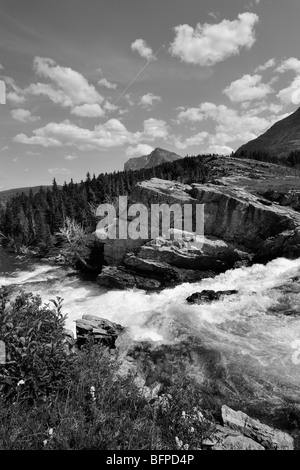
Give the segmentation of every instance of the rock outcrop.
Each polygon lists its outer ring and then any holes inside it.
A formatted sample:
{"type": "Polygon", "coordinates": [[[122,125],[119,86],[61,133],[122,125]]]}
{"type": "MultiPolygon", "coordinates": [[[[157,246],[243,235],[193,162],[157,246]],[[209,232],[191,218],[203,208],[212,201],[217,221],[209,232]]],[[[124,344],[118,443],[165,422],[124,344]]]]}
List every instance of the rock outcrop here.
{"type": "Polygon", "coordinates": [[[267,425],[263,424],[258,420],[251,418],[246,414],[240,411],[235,411],[225,405],[222,408],[222,417],[224,425],[236,431],[240,432],[245,436],[257,442],[268,450],[294,450],[294,440],[290,435],[282,431],[273,428],[267,425]]]}
{"type": "Polygon", "coordinates": [[[172,162],[177,160],[183,158],[175,153],[159,148],[155,148],[150,154],[144,156],[132,158],[125,162],[124,167],[124,171],[135,170],[139,170],[145,168],[151,168],[167,162],[172,162]]]}
{"type": "Polygon", "coordinates": [[[107,347],[111,349],[115,348],[115,344],[116,340],[120,334],[124,332],[125,328],[118,324],[108,321],[110,320],[105,319],[92,315],[83,315],[82,319],[76,320],[76,346],[80,348],[85,344],[89,337],[93,339],[95,342],[107,347]]]}
{"type": "MultiPolygon", "coordinates": [[[[105,269],[99,277],[99,284],[121,288],[125,286],[129,288],[136,287],[145,288],[145,277],[154,280],[148,285],[147,290],[154,290],[184,282],[193,282],[233,268],[256,262],[267,262],[277,257],[294,258],[300,256],[300,214],[290,207],[284,207],[269,200],[241,185],[241,182],[249,184],[242,174],[238,177],[230,175],[214,179],[214,183],[200,184],[186,184],[154,178],[149,181],[144,181],[136,185],[128,201],[129,205],[142,204],[148,209],[148,223],[146,227],[146,236],[142,239],[107,239],[104,248],[104,257],[109,265],[113,265],[119,268],[114,271],[105,269]],[[153,238],[151,231],[151,208],[153,204],[170,206],[174,204],[181,208],[178,213],[170,213],[170,231],[153,238]],[[182,223],[185,205],[190,205],[193,216],[200,206],[204,206],[204,237],[195,235],[195,216],[193,220],[192,232],[178,232],[178,222],[182,223]]],[[[259,164],[264,179],[272,166],[266,165],[265,169],[259,164]]],[[[239,162],[237,166],[240,170],[247,164],[239,162]]],[[[133,220],[132,215],[128,220],[129,225],[133,220]]]]}
{"type": "Polygon", "coordinates": [[[193,304],[197,304],[199,305],[205,303],[210,302],[224,298],[225,296],[229,296],[234,295],[238,293],[238,291],[234,290],[222,291],[218,291],[216,292],[212,290],[203,290],[203,291],[195,293],[190,296],[186,299],[188,303],[193,304]]]}
{"type": "Polygon", "coordinates": [[[275,157],[286,157],[292,150],[300,150],[300,107],[292,114],[276,123],[262,135],[242,146],[237,151],[235,155],[247,157],[247,155],[256,152],[264,152],[275,157]]]}

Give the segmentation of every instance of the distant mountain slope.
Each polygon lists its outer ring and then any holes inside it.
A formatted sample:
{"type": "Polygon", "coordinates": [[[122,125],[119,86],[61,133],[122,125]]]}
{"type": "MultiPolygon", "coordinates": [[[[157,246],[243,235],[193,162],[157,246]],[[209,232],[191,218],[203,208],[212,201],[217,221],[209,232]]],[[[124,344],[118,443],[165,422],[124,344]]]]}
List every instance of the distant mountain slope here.
{"type": "MultiPolygon", "coordinates": [[[[29,194],[31,188],[33,194],[37,194],[41,187],[46,190],[47,188],[51,188],[52,186],[48,185],[50,186],[43,186],[27,187],[17,188],[1,191],[0,192],[0,198],[8,198],[12,197],[17,194],[25,193],[26,195],[29,194]]],[[[61,186],[57,186],[60,188],[61,188],[61,186]]]]}
{"type": "Polygon", "coordinates": [[[250,153],[260,151],[268,153],[271,156],[275,156],[284,158],[286,156],[293,150],[300,150],[300,108],[292,114],[284,119],[277,122],[268,130],[264,134],[242,146],[236,151],[236,155],[245,157],[250,153]]]}
{"type": "Polygon", "coordinates": [[[149,155],[142,156],[129,159],[124,165],[124,171],[135,170],[139,170],[145,168],[151,168],[166,162],[172,162],[179,159],[184,158],[176,154],[160,148],[156,148],[156,149],[152,151],[149,155]]]}

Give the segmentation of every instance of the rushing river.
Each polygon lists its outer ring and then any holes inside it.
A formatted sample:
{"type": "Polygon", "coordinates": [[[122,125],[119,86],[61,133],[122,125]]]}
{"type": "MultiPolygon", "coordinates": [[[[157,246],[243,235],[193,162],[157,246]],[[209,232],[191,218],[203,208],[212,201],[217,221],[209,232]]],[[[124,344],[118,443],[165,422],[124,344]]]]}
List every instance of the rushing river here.
{"type": "Polygon", "coordinates": [[[97,315],[129,327],[135,341],[150,339],[158,348],[166,347],[165,355],[170,360],[170,350],[182,357],[188,354],[190,371],[201,381],[213,388],[222,403],[222,397],[232,397],[231,403],[235,404],[235,397],[239,397],[238,403],[248,402],[244,409],[253,412],[259,408],[262,416],[291,406],[300,411],[300,352],[300,304],[300,282],[291,280],[300,273],[300,260],[276,259],[265,266],[259,265],[231,270],[216,277],[192,284],[185,284],[157,293],[147,294],[140,290],[124,291],[109,291],[97,285],[95,281],[84,280],[75,272],[63,267],[44,264],[31,264],[21,259],[16,259],[0,252],[0,285],[10,286],[39,294],[45,302],[57,296],[64,298],[63,312],[68,314],[67,328],[75,330],[74,321],[84,314],[97,315]],[[193,293],[204,289],[221,290],[238,290],[238,294],[201,306],[187,305],[186,298],[193,293]]]}

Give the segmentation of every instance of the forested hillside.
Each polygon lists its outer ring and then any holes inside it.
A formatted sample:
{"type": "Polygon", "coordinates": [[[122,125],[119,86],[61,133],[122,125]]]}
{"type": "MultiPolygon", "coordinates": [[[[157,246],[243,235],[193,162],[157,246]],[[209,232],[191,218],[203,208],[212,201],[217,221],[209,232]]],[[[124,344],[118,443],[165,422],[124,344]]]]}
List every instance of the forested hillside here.
{"type": "Polygon", "coordinates": [[[149,179],[153,177],[184,182],[204,182],[208,176],[203,161],[213,157],[211,155],[194,157],[189,157],[170,163],[165,163],[154,168],[134,171],[126,171],[94,175],[87,173],[85,181],[78,183],[71,182],[67,184],[66,182],[60,190],[54,178],[52,187],[47,189],[41,188],[35,195],[31,190],[28,194],[22,193],[16,195],[9,199],[0,199],[0,231],[2,242],[8,244],[16,249],[21,246],[33,246],[45,254],[55,245],[60,242],[56,235],[67,217],[83,226],[88,231],[95,230],[95,221],[94,210],[100,203],[109,202],[120,195],[129,195],[132,189],[137,182],[149,179]]]}

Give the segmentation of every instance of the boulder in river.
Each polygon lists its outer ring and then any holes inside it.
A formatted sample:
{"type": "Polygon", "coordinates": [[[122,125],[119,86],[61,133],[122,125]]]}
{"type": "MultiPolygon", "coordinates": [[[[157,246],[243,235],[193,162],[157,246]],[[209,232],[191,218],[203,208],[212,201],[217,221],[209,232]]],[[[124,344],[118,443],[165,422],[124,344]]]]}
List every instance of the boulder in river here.
{"type": "Polygon", "coordinates": [[[111,349],[115,349],[115,342],[118,337],[125,329],[124,327],[118,324],[108,321],[110,320],[105,319],[92,315],[83,315],[82,319],[76,320],[76,331],[77,339],[76,343],[79,348],[84,345],[89,337],[92,337],[94,341],[110,348],[111,349]]]}
{"type": "Polygon", "coordinates": [[[193,304],[201,304],[218,300],[222,299],[223,297],[237,294],[239,292],[236,290],[219,291],[207,290],[203,290],[203,291],[195,293],[190,296],[186,299],[188,303],[193,304]]]}

